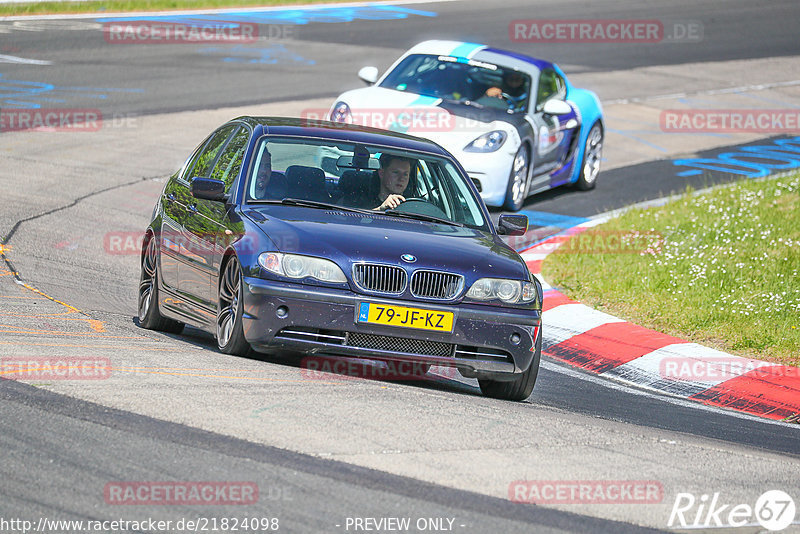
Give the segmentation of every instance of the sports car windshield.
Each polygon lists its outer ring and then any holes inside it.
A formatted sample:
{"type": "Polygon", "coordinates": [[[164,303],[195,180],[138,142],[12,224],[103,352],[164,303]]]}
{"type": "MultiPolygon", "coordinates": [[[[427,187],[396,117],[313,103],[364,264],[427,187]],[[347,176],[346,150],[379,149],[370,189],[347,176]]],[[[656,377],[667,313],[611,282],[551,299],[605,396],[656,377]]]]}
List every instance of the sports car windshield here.
{"type": "Polygon", "coordinates": [[[530,76],[519,71],[484,62],[449,56],[414,54],[403,59],[380,83],[381,87],[459,102],[475,103],[482,106],[508,109],[514,112],[526,112],[531,84],[530,76]]]}
{"type": "Polygon", "coordinates": [[[265,137],[259,143],[246,185],[246,198],[249,203],[280,203],[313,208],[369,212],[379,209],[389,194],[399,195],[406,200],[386,213],[391,216],[457,226],[465,226],[488,231],[488,225],[481,209],[480,200],[471,192],[466,179],[449,159],[429,154],[330,140],[293,137],[265,137]]]}

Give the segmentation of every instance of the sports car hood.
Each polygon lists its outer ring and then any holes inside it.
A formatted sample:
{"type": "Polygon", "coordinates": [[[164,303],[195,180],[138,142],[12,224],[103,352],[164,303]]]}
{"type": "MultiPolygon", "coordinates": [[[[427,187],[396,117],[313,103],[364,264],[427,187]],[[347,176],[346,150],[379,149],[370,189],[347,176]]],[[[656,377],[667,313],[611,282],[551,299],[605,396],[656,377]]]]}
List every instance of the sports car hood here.
{"type": "Polygon", "coordinates": [[[460,273],[470,282],[485,276],[528,279],[528,270],[521,258],[504,244],[500,238],[488,232],[467,228],[394,217],[377,213],[367,214],[271,204],[246,209],[245,214],[274,242],[276,250],[333,259],[349,275],[352,263],[362,261],[402,265],[401,256],[406,253],[415,256],[414,268],[428,268],[460,273]]]}
{"type": "Polygon", "coordinates": [[[510,114],[503,109],[468,104],[443,100],[439,98],[379,87],[370,87],[346,92],[336,101],[346,102],[350,108],[353,122],[357,124],[406,133],[433,140],[451,152],[457,152],[461,150],[473,140],[486,132],[497,130],[505,131],[511,138],[518,138],[516,126],[525,120],[523,113],[510,114]]]}

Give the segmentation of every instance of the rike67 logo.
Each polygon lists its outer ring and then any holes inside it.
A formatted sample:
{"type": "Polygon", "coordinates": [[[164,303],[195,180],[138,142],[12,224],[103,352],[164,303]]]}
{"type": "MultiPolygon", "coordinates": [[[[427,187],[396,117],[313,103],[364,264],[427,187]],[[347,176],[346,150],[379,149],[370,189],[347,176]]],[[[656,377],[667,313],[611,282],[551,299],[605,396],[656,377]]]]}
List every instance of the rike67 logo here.
{"type": "Polygon", "coordinates": [[[780,490],[765,491],[756,501],[755,505],[726,503],[718,491],[712,495],[704,494],[697,498],[692,493],[677,493],[667,526],[673,528],[700,528],[760,526],[770,531],[780,531],[792,524],[796,513],[796,506],[791,496],[780,490]]]}

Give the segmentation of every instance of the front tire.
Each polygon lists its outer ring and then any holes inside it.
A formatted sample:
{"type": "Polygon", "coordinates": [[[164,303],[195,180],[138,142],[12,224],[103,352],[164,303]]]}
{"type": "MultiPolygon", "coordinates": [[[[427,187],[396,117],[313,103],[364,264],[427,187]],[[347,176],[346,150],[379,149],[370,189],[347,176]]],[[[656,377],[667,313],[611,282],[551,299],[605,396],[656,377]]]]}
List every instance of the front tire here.
{"type": "Polygon", "coordinates": [[[538,374],[541,355],[542,335],[540,328],[535,346],[535,351],[533,360],[528,369],[524,372],[515,381],[498,381],[483,379],[478,380],[482,392],[485,396],[504,400],[515,401],[522,401],[528,398],[531,394],[535,384],[538,374]]]}
{"type": "Polygon", "coordinates": [[[528,151],[525,145],[519,148],[514,158],[508,182],[505,200],[503,207],[506,210],[515,212],[520,210],[524,202],[527,190],[527,182],[530,164],[528,151]]]}
{"type": "Polygon", "coordinates": [[[175,334],[180,333],[184,327],[183,323],[164,317],[159,311],[158,276],[158,239],[154,236],[150,236],[141,263],[141,271],[138,298],[138,315],[139,325],[143,328],[175,334]]]}
{"type": "Polygon", "coordinates": [[[580,190],[589,190],[594,188],[600,171],[600,164],[602,157],[603,138],[604,137],[602,128],[599,123],[595,123],[587,136],[581,170],[579,178],[575,183],[575,187],[580,190]]]}
{"type": "Polygon", "coordinates": [[[219,284],[218,295],[218,310],[216,324],[216,336],[219,350],[224,353],[244,356],[248,354],[251,347],[244,337],[242,324],[243,304],[243,287],[242,272],[236,256],[231,256],[225,264],[219,284]]]}

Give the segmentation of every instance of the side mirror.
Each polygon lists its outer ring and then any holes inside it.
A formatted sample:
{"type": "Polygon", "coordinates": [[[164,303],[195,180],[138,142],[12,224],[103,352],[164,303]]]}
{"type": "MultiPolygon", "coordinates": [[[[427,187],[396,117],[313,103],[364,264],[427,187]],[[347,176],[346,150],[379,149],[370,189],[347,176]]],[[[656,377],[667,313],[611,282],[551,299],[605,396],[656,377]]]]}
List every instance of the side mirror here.
{"type": "Polygon", "coordinates": [[[191,193],[194,198],[216,201],[221,201],[225,200],[225,185],[223,181],[214,179],[195,177],[191,183],[191,193]]]}
{"type": "Polygon", "coordinates": [[[500,216],[498,223],[498,234],[510,236],[520,236],[526,234],[528,227],[528,219],[527,215],[511,214],[504,214],[500,216]]]}
{"type": "Polygon", "coordinates": [[[367,66],[362,68],[358,72],[358,77],[368,85],[373,85],[377,81],[379,72],[377,68],[373,66],[367,66]]]}
{"type": "Polygon", "coordinates": [[[563,115],[568,114],[572,112],[571,106],[564,101],[555,99],[547,100],[543,106],[542,110],[545,114],[554,115],[563,115]]]}

